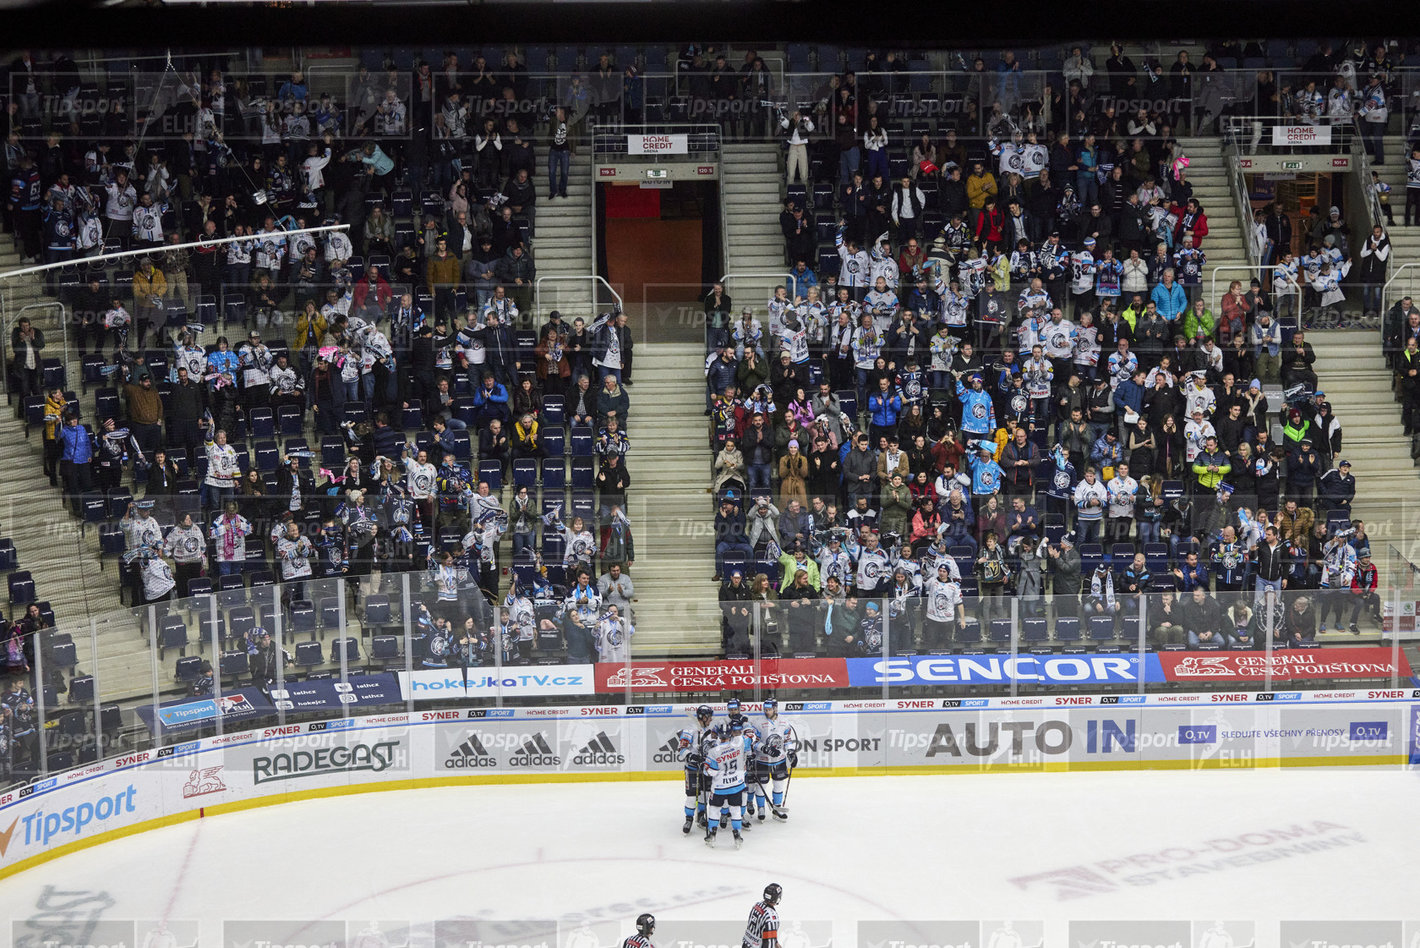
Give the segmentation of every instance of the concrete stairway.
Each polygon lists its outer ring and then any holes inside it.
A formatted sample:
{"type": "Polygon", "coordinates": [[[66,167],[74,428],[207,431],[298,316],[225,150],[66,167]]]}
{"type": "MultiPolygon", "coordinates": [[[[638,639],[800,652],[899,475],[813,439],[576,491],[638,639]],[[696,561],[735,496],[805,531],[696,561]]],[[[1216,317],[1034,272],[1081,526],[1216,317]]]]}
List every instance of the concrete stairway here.
{"type": "MultiPolygon", "coordinates": [[[[1239,221],[1230,187],[1227,163],[1218,137],[1179,137],[1179,144],[1190,160],[1185,179],[1192,184],[1194,197],[1203,208],[1208,220],[1209,235],[1201,243],[1206,255],[1203,290],[1206,306],[1217,313],[1218,299],[1212,294],[1211,279],[1213,270],[1218,267],[1249,266],[1247,251],[1247,222],[1239,221]]],[[[1240,279],[1244,285],[1257,273],[1249,274],[1241,270],[1228,270],[1218,275],[1216,297],[1222,297],[1232,279],[1240,279]]]]}
{"type": "Polygon", "coordinates": [[[703,357],[701,344],[649,344],[637,347],[630,409],[628,471],[633,479],[629,497],[637,557],[631,575],[636,588],[634,656],[639,659],[719,654],[720,642],[717,584],[713,580],[712,501],[710,487],[711,460],[704,409],[703,357]]]}
{"type": "MultiPolygon", "coordinates": [[[[4,458],[5,483],[0,505],[0,536],[8,536],[15,545],[19,568],[33,574],[38,599],[53,608],[58,631],[71,633],[75,641],[79,672],[96,674],[98,692],[104,701],[152,689],[151,665],[147,641],[138,637],[139,625],[124,612],[118,596],[117,564],[100,562],[97,530],[83,531],[62,500],[60,489],[50,485],[42,470],[43,432],[37,425],[26,435],[22,417],[17,417],[20,402],[18,394],[0,415],[0,457],[4,458]],[[90,645],[89,618],[98,619],[102,628],[98,637],[99,668],[95,670],[90,645]]],[[[5,329],[9,330],[25,306],[53,299],[44,295],[41,280],[33,275],[0,281],[5,329]]],[[[49,306],[23,311],[46,337],[45,357],[64,358],[64,330],[57,307],[49,306]]],[[[67,369],[68,389],[80,391],[78,351],[71,348],[67,369]]],[[[7,247],[0,255],[0,270],[6,271],[22,267],[19,256],[7,247]]],[[[92,415],[92,401],[82,407],[84,416],[92,415]]],[[[4,344],[8,360],[8,331],[4,344]]]]}
{"type": "Polygon", "coordinates": [[[784,261],[784,241],[778,225],[784,183],[777,143],[726,143],[723,148],[721,192],[725,226],[726,274],[762,273],[775,275],[732,279],[726,289],[738,309],[745,305],[754,307],[757,317],[767,321],[764,305],[772,297],[774,286],[782,284],[787,270],[784,261]]]}
{"type": "Polygon", "coordinates": [[[578,280],[547,280],[541,284],[541,305],[535,316],[538,325],[545,321],[547,312],[554,309],[561,311],[568,325],[577,315],[586,318],[589,323],[594,315],[592,285],[585,277],[592,273],[592,199],[591,160],[589,151],[574,153],[568,175],[568,198],[551,198],[547,192],[546,149],[539,149],[535,184],[538,190],[536,235],[532,242],[536,277],[583,277],[578,280]]]}
{"type": "Polygon", "coordinates": [[[1378,331],[1348,330],[1308,332],[1317,357],[1315,368],[1321,389],[1325,391],[1343,430],[1343,456],[1352,462],[1358,492],[1352,506],[1356,517],[1365,520],[1374,544],[1414,533],[1414,513],[1407,513],[1407,502],[1417,488],[1417,473],[1410,455],[1410,440],[1404,436],[1400,408],[1391,395],[1391,373],[1384,364],[1378,331]]]}
{"type": "MultiPolygon", "coordinates": [[[[1388,276],[1393,276],[1402,265],[1420,263],[1420,223],[1406,228],[1403,223],[1406,198],[1406,172],[1408,155],[1406,135],[1397,134],[1385,136],[1384,143],[1385,163],[1377,168],[1373,163],[1372,168],[1380,173],[1380,179],[1391,186],[1390,203],[1396,225],[1386,228],[1392,245],[1391,261],[1388,269],[1388,276]]],[[[1405,272],[1394,288],[1391,297],[1383,302],[1387,308],[1403,295],[1420,296],[1420,266],[1405,272]]]]}

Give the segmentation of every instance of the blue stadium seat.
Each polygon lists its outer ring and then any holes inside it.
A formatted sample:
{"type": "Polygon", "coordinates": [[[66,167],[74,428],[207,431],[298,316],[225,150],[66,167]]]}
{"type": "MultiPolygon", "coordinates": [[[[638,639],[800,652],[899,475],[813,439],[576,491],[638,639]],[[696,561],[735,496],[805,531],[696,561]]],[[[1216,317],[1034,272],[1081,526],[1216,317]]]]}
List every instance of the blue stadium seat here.
{"type": "Polygon", "coordinates": [[[1108,641],[1114,639],[1114,617],[1107,615],[1093,615],[1088,617],[1087,636],[1091,641],[1100,642],[1108,641]]]}
{"type": "Polygon", "coordinates": [[[592,490],[594,486],[594,463],[590,457],[578,457],[574,456],[571,460],[571,486],[574,491],[592,490]]]}
{"type": "Polygon", "coordinates": [[[574,458],[589,458],[593,456],[594,433],[590,426],[575,425],[571,428],[570,441],[570,456],[574,458]]]}
{"type": "Polygon", "coordinates": [[[1081,637],[1081,624],[1078,616],[1058,616],[1055,621],[1055,639],[1057,643],[1071,643],[1078,642],[1081,637]]]}
{"type": "Polygon", "coordinates": [[[512,462],[512,482],[515,487],[521,487],[536,488],[538,475],[538,463],[536,459],[530,458],[521,458],[512,462]]]}
{"type": "Polygon", "coordinates": [[[543,430],[542,442],[546,457],[559,459],[564,455],[565,445],[565,429],[559,426],[552,426],[543,430]]]}
{"type": "Polygon", "coordinates": [[[497,460],[483,460],[478,463],[477,477],[481,481],[487,481],[490,490],[497,491],[502,489],[502,464],[497,460]]]}
{"type": "Polygon", "coordinates": [[[308,671],[324,663],[324,651],[321,642],[310,641],[296,643],[294,655],[294,663],[299,667],[308,671]]]}
{"type": "Polygon", "coordinates": [[[564,460],[560,457],[546,457],[541,460],[541,482],[545,491],[562,491],[566,485],[566,474],[564,460]]]}
{"type": "Polygon", "coordinates": [[[543,423],[552,426],[559,426],[565,424],[565,404],[563,395],[549,394],[543,397],[543,423]]]}

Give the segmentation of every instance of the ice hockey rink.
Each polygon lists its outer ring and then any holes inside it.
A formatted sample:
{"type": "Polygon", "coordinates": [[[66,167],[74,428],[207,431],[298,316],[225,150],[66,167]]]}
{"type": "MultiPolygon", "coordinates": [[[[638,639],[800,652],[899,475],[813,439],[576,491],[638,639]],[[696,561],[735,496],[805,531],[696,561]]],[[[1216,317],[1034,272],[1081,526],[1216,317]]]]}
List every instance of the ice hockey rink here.
{"type": "Polygon", "coordinates": [[[725,831],[712,851],[696,832],[683,836],[680,785],[670,782],[480,785],[348,795],[269,806],[182,823],[73,853],[0,883],[0,900],[10,943],[40,947],[55,927],[74,933],[72,943],[142,948],[322,946],[442,946],[545,945],[566,948],[619,945],[641,910],[655,913],[659,946],[739,945],[744,919],[766,882],[783,885],[781,942],[787,948],[832,945],[1111,948],[1133,945],[1255,946],[1420,945],[1420,780],[1414,772],[1355,768],[816,778],[795,779],[789,794],[790,822],[755,824],[738,852],[725,831]]]}

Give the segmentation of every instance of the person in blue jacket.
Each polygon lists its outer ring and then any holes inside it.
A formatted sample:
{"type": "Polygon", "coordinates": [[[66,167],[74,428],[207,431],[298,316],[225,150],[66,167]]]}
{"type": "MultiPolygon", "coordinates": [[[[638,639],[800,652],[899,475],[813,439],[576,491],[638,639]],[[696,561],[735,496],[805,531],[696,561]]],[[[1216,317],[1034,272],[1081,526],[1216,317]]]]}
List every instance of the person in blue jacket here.
{"type": "Polygon", "coordinates": [[[506,387],[497,381],[492,373],[484,373],[481,385],[474,392],[475,424],[480,429],[486,426],[487,422],[495,418],[507,422],[509,415],[508,405],[509,399],[506,387]]]}
{"type": "Polygon", "coordinates": [[[83,513],[80,508],[82,496],[92,490],[91,464],[94,454],[94,445],[92,435],[87,426],[80,424],[77,415],[72,411],[65,411],[59,433],[61,456],[60,469],[65,491],[77,516],[83,513]]]}
{"type": "Polygon", "coordinates": [[[1175,281],[1173,268],[1168,268],[1163,271],[1162,279],[1154,288],[1151,294],[1151,299],[1155,303],[1157,312],[1166,320],[1172,322],[1180,317],[1185,312],[1189,305],[1186,292],[1182,286],[1175,281]]]}
{"type": "Polygon", "coordinates": [[[881,437],[890,436],[895,433],[898,419],[903,407],[902,397],[893,389],[889,378],[883,377],[878,380],[878,390],[871,395],[868,401],[870,416],[870,443],[876,445],[881,437]]]}
{"type": "Polygon", "coordinates": [[[1003,479],[1003,471],[994,459],[994,444],[988,441],[979,440],[968,443],[975,453],[968,458],[973,482],[972,491],[974,497],[982,497],[1000,492],[1003,479]]]}
{"type": "Polygon", "coordinates": [[[971,389],[966,388],[959,377],[956,384],[957,395],[962,404],[962,416],[961,429],[963,433],[988,437],[994,433],[996,426],[994,406],[991,396],[983,388],[982,377],[978,372],[971,375],[971,389]]]}

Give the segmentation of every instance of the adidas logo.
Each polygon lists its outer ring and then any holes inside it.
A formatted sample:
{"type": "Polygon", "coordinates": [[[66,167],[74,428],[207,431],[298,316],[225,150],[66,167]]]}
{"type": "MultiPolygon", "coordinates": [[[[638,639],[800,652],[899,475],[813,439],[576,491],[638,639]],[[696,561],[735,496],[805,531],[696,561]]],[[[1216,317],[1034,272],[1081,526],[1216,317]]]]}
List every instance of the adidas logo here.
{"type": "Polygon", "coordinates": [[[614,766],[623,764],[625,760],[624,756],[618,753],[614,744],[603,730],[572,757],[573,765],[585,765],[614,766]]]}
{"type": "Polygon", "coordinates": [[[561,764],[561,758],[555,754],[554,750],[548,743],[544,733],[539,732],[524,742],[516,754],[509,758],[509,766],[556,766],[561,764]]]}
{"type": "Polygon", "coordinates": [[[678,763],[679,745],[679,740],[678,736],[672,736],[665,744],[656,749],[652,756],[653,762],[660,763],[678,763]]]}
{"type": "Polygon", "coordinates": [[[454,749],[446,760],[444,765],[445,769],[457,769],[494,767],[497,763],[496,758],[491,755],[477,734],[470,734],[464,742],[454,749]]]}

